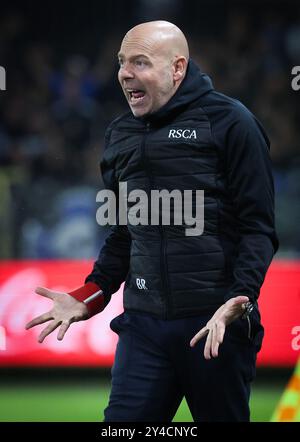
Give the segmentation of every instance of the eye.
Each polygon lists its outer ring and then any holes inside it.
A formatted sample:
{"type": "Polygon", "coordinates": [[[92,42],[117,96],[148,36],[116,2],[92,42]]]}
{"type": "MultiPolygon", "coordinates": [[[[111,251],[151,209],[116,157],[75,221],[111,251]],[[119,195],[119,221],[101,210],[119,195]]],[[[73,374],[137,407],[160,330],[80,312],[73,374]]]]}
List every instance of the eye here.
{"type": "Polygon", "coordinates": [[[135,60],[135,65],[138,67],[142,67],[146,66],[146,62],[143,60],[135,60]]]}
{"type": "Polygon", "coordinates": [[[124,63],[122,59],[118,59],[118,63],[120,67],[122,67],[124,63]]]}

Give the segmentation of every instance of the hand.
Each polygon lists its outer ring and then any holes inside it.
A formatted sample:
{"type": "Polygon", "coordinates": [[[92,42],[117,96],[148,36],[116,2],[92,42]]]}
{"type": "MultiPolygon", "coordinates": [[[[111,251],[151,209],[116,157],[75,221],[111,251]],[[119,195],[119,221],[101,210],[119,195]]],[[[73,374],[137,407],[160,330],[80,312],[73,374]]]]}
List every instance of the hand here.
{"type": "Polygon", "coordinates": [[[60,326],[60,329],[57,337],[58,341],[64,338],[65,334],[72,322],[83,320],[88,318],[88,311],[86,305],[82,302],[78,301],[70,295],[66,293],[53,291],[46,288],[37,287],[35,291],[38,294],[53,300],[53,308],[49,311],[33,319],[33,320],[26,324],[25,328],[29,329],[37,325],[51,320],[48,326],[40,333],[38,340],[39,344],[43,342],[46,336],[53,332],[56,328],[60,326]]]}
{"type": "Polygon", "coordinates": [[[204,356],[208,361],[211,357],[218,357],[218,352],[219,346],[223,341],[226,326],[243,314],[245,309],[244,304],[249,301],[249,298],[245,296],[239,296],[230,299],[218,309],[212,317],[207,323],[190,341],[190,346],[193,347],[202,338],[207,335],[204,351],[204,356]]]}

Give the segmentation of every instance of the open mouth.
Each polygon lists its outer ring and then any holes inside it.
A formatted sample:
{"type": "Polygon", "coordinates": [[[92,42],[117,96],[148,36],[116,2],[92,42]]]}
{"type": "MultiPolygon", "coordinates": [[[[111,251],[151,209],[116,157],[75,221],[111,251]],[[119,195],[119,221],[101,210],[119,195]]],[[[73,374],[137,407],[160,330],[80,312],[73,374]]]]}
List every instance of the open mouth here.
{"type": "Polygon", "coordinates": [[[127,89],[127,93],[129,98],[129,102],[131,105],[135,105],[141,103],[146,95],[144,91],[136,89],[127,89]]]}

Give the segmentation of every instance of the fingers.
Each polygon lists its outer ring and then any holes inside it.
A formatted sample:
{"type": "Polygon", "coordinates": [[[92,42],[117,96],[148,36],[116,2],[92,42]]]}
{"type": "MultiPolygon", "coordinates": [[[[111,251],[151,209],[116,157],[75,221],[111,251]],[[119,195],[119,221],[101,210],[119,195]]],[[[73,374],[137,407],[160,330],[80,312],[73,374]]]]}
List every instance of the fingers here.
{"type": "Polygon", "coordinates": [[[29,329],[39,324],[41,324],[46,322],[52,319],[53,319],[53,317],[50,310],[50,312],[45,313],[33,319],[33,320],[26,324],[25,329],[29,329]]]}
{"type": "Polygon", "coordinates": [[[42,343],[44,340],[46,336],[47,336],[55,330],[61,323],[60,321],[53,321],[43,330],[39,336],[38,341],[40,343],[42,343]]]}
{"type": "Polygon", "coordinates": [[[208,323],[191,339],[190,344],[191,347],[195,346],[196,343],[206,335],[207,335],[204,350],[204,356],[207,360],[212,358],[218,357],[219,346],[223,342],[225,331],[225,327],[236,317],[240,315],[237,315],[237,311],[239,308],[236,309],[235,306],[240,306],[250,300],[247,296],[238,296],[229,300],[218,309],[208,323]]]}
{"type": "Polygon", "coordinates": [[[207,360],[211,359],[211,348],[213,336],[213,332],[214,328],[213,326],[209,331],[206,341],[204,349],[204,356],[207,360]]]}
{"type": "Polygon", "coordinates": [[[225,330],[225,325],[221,322],[213,322],[215,323],[211,324],[209,332],[207,338],[204,350],[204,356],[207,360],[211,359],[211,357],[215,358],[218,357],[218,352],[220,344],[222,344],[224,336],[225,330]]]}
{"type": "Polygon", "coordinates": [[[207,335],[204,351],[204,355],[205,359],[211,359],[211,352],[212,340],[213,326],[206,326],[200,330],[192,339],[190,342],[191,347],[195,346],[196,343],[206,335],[207,335]]]}
{"type": "Polygon", "coordinates": [[[213,322],[209,321],[209,323],[203,328],[194,336],[190,342],[190,346],[192,347],[201,339],[206,335],[207,335],[206,341],[204,349],[204,356],[207,360],[212,358],[218,357],[219,346],[222,344],[224,338],[225,330],[225,326],[223,322],[219,321],[215,321],[213,322]]]}
{"type": "Polygon", "coordinates": [[[192,347],[201,339],[209,332],[209,330],[206,325],[205,327],[200,330],[191,340],[190,342],[190,346],[192,347]]]}
{"type": "Polygon", "coordinates": [[[217,322],[216,321],[213,337],[212,348],[211,353],[214,358],[218,357],[218,352],[220,344],[222,344],[225,332],[225,327],[223,323],[217,322]]]}
{"type": "Polygon", "coordinates": [[[57,339],[60,340],[62,340],[64,337],[66,332],[70,326],[72,324],[69,322],[67,323],[62,323],[59,331],[57,339]]]}
{"type": "MultiPolygon", "coordinates": [[[[40,343],[44,342],[45,337],[49,335],[51,333],[61,324],[57,339],[61,341],[64,337],[66,332],[70,326],[72,322],[65,322],[61,323],[61,321],[54,321],[48,325],[42,332],[39,336],[38,341],[40,343]]],[[[25,328],[28,329],[35,326],[36,325],[41,324],[54,318],[53,317],[49,312],[38,317],[26,324],[25,328]]]]}
{"type": "Polygon", "coordinates": [[[212,333],[212,339],[210,351],[210,355],[213,357],[217,357],[218,355],[218,349],[219,345],[218,340],[218,336],[217,323],[215,323],[213,324],[212,333]]]}
{"type": "Polygon", "coordinates": [[[53,300],[54,298],[54,296],[53,291],[50,290],[46,288],[42,287],[38,287],[35,289],[35,293],[53,300]]]}

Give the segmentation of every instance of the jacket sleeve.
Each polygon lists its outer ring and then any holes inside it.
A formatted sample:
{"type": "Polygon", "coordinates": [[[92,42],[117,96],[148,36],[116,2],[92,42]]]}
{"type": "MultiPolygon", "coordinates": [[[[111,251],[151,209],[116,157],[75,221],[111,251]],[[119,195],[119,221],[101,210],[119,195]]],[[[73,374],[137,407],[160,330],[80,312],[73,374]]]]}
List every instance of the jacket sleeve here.
{"type": "MultiPolygon", "coordinates": [[[[101,293],[94,299],[87,304],[90,317],[103,310],[109,302],[113,293],[115,293],[126,278],[129,268],[131,242],[131,238],[127,226],[119,225],[111,226],[110,232],[99,254],[98,258],[95,262],[91,273],[86,277],[84,286],[77,289],[69,294],[82,302],[95,293],[102,289],[102,295],[101,293]]],[[[117,183],[115,179],[114,166],[112,159],[108,153],[108,149],[111,133],[111,128],[108,128],[105,137],[105,147],[104,156],[101,165],[102,177],[106,188],[114,191],[117,199],[118,199],[117,183]]]]}
{"type": "Polygon", "coordinates": [[[278,241],[275,229],[274,214],[274,189],[271,162],[269,152],[270,146],[269,141],[260,123],[242,104],[241,109],[231,121],[226,132],[224,157],[228,190],[235,209],[237,220],[239,238],[236,258],[234,262],[232,284],[224,301],[239,295],[247,295],[252,302],[257,299],[267,271],[274,254],[278,248],[278,241]]]}

